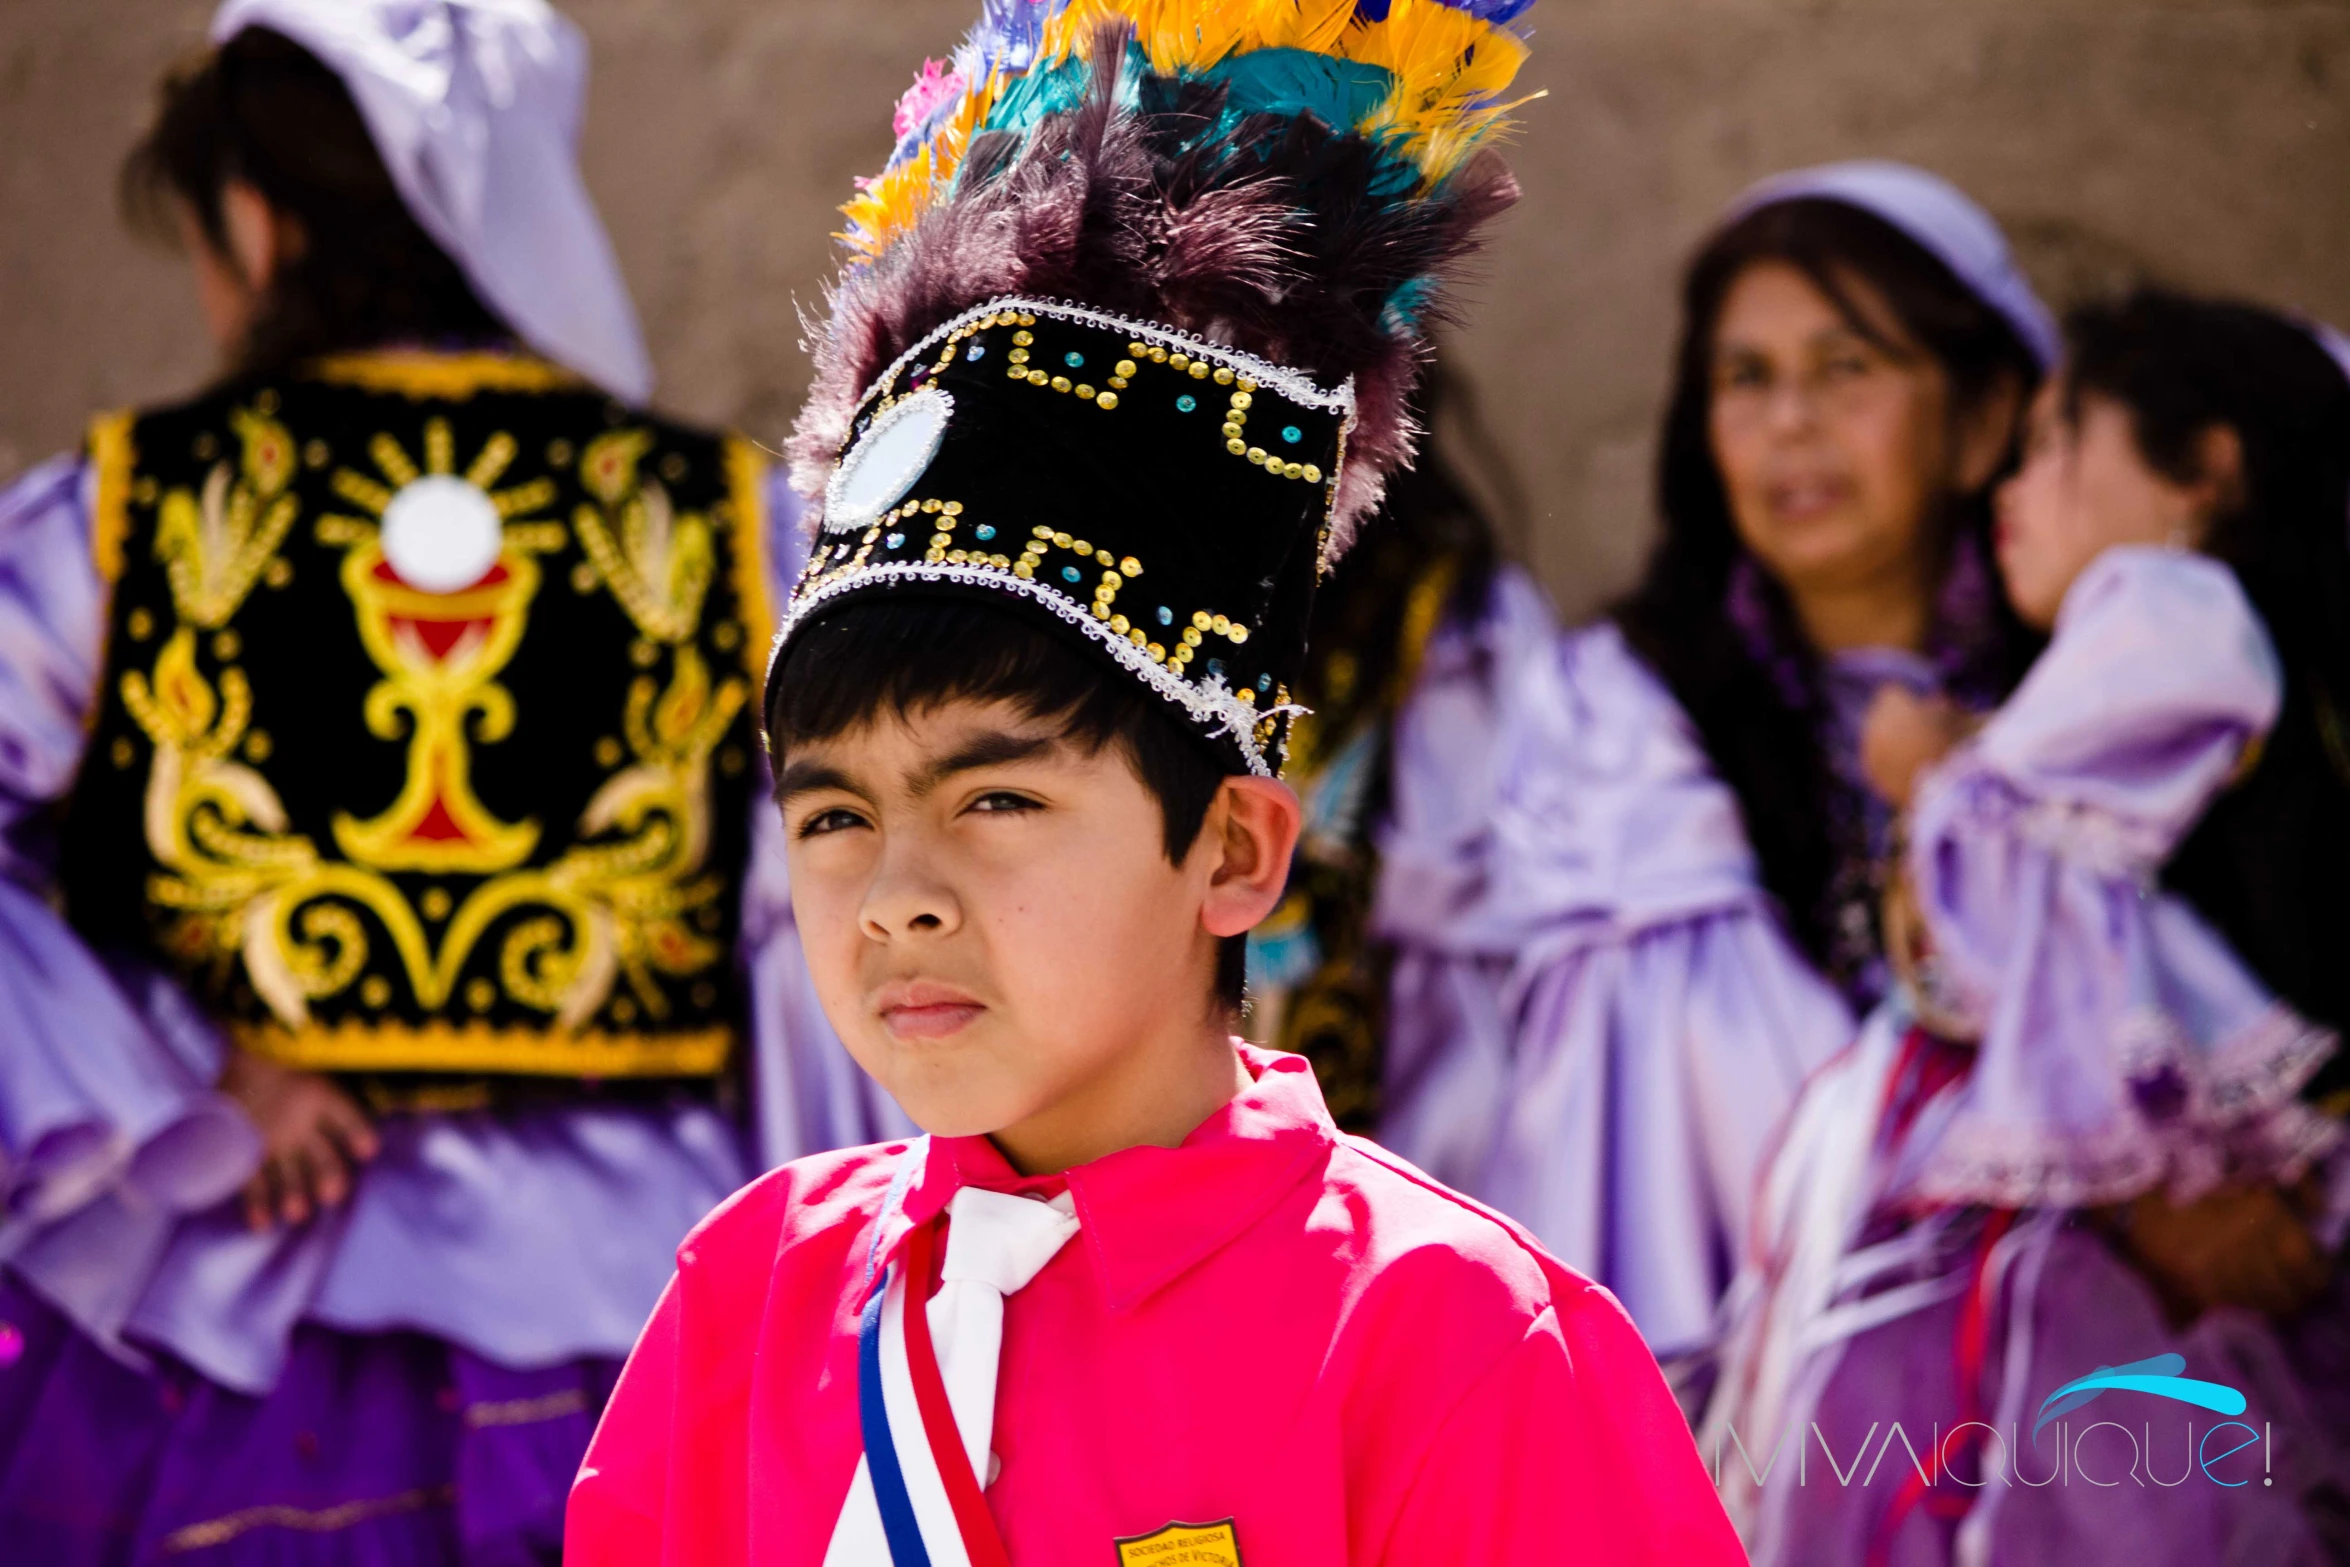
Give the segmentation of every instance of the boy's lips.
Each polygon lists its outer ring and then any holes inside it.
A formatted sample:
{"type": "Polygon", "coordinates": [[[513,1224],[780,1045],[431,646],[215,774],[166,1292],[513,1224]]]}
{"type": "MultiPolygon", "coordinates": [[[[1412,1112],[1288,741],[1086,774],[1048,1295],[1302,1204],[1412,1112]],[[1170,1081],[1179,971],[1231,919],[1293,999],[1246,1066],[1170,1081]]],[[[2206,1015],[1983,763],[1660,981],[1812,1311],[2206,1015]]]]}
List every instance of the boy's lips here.
{"type": "Polygon", "coordinates": [[[932,1039],[945,1037],[960,1030],[985,1009],[984,1005],[955,987],[929,982],[896,982],[883,987],[876,997],[876,1011],[889,1032],[902,1039],[932,1039]]]}

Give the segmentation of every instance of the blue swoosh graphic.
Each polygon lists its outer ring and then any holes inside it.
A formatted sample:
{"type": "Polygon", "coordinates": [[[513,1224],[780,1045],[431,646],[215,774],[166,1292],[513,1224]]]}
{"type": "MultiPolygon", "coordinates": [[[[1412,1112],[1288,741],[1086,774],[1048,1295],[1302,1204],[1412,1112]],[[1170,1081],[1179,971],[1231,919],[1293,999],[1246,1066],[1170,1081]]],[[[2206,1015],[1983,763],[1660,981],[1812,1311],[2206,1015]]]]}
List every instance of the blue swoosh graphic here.
{"type": "Polygon", "coordinates": [[[2174,1353],[2116,1367],[2103,1367],[2052,1392],[2044,1401],[2034,1427],[2035,1438],[2049,1420],[2089,1402],[2107,1390],[2141,1391],[2231,1416],[2243,1413],[2248,1404],[2244,1394],[2228,1385],[2183,1377],[2184,1358],[2174,1353]]]}

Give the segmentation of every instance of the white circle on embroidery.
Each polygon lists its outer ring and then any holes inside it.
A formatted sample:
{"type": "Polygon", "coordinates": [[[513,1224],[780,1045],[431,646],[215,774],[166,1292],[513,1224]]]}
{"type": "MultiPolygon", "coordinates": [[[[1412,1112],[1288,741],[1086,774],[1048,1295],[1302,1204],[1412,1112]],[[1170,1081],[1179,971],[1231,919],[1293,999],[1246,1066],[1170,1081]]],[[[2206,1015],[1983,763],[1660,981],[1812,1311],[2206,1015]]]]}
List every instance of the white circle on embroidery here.
{"type": "Polygon", "coordinates": [[[840,532],[869,527],[912,488],[937,454],[952,415],[952,399],[942,388],[927,386],[903,398],[879,415],[837,464],[826,488],[824,523],[827,532],[840,532]]]}
{"type": "Polygon", "coordinates": [[[438,594],[451,593],[478,583],[498,560],[503,540],[502,520],[494,503],[479,487],[452,475],[429,475],[412,480],[394,495],[382,516],[381,543],[386,560],[404,583],[421,591],[438,594]]]}

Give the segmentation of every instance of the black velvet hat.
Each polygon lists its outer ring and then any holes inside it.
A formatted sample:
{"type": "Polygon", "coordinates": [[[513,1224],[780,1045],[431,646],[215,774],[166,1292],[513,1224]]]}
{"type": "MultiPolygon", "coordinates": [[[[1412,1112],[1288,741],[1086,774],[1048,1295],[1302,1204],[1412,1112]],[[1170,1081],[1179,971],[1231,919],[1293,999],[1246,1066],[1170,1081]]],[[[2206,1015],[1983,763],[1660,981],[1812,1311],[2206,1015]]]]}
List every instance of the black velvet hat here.
{"type": "Polygon", "coordinates": [[[850,205],[852,260],[832,294],[811,397],[794,437],[795,478],[813,502],[811,555],[784,613],[769,679],[801,629],[871,595],[976,596],[1032,614],[1171,702],[1235,768],[1273,777],[1281,768],[1315,586],[1415,437],[1404,408],[1447,273],[1516,190],[1482,143],[1503,123],[1488,87],[1507,81],[1525,51],[1500,22],[1524,3],[1348,5],[1256,0],[1246,25],[1217,46],[1201,18],[1167,29],[1180,4],[1017,0],[992,9],[949,76],[933,65],[899,109],[901,140],[891,168],[850,205]]]}

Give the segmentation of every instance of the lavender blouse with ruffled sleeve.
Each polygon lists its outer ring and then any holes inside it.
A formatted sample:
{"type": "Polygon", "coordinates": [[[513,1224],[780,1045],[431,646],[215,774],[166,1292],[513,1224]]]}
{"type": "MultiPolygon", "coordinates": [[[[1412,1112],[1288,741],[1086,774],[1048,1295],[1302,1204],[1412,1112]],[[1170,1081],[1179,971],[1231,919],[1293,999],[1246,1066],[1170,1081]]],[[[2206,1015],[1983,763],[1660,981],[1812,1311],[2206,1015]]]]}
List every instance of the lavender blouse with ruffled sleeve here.
{"type": "Polygon", "coordinates": [[[2333,1038],[2274,999],[2185,901],[2158,888],[2158,870],[2250,757],[2278,714],[2283,682],[2275,647],[2231,571],[2206,556],[2134,546],[2102,554],[2066,594],[2049,647],[2020,687],[1978,734],[1920,783],[1907,861],[1932,950],[1921,979],[1939,1010],[1979,1041],[1974,1068],[1946,1118],[1905,1154],[1894,1192],[1928,1202],[2079,1206],[2114,1201],[2164,1184],[2186,1196],[2228,1173],[2291,1171],[2323,1148],[2334,1129],[2296,1101],[2296,1090],[2335,1047],[2333,1038]]]}
{"type": "Polygon", "coordinates": [[[1790,943],[1745,836],[1736,797],[1713,771],[1687,715],[1611,624],[1547,641],[1514,662],[1489,704],[1496,731],[1472,747],[1398,728],[1399,833],[1418,833],[1421,853],[1388,856],[1378,926],[1399,948],[1382,1142],[1527,1225],[1555,1254],[1614,1290],[1660,1357],[1703,1348],[1740,1247],[1755,1170],[1806,1072],[1851,1039],[1853,1020],[1841,997],[1790,943]],[[1449,874],[1428,867],[1436,831],[1412,818],[1416,757],[1490,756],[1494,775],[1472,818],[1449,823],[1449,874]]]}

